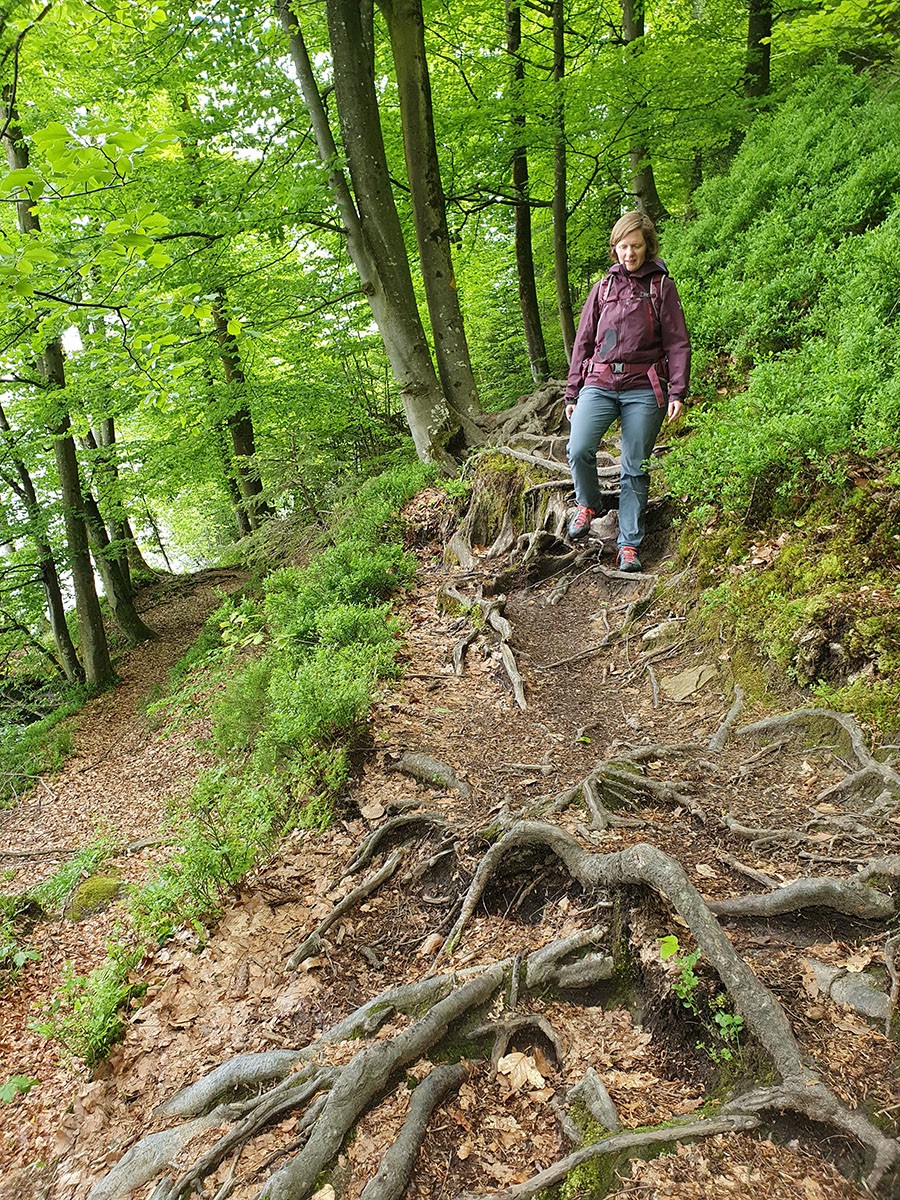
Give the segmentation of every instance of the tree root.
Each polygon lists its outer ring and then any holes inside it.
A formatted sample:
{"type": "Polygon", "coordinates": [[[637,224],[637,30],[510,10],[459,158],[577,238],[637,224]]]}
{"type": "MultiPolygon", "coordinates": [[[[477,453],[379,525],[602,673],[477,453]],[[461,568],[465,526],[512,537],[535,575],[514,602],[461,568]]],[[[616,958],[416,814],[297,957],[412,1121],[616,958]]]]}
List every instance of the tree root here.
{"type": "Polygon", "coordinates": [[[731,1132],[745,1131],[758,1127],[759,1119],[742,1113],[733,1116],[712,1118],[707,1120],[671,1124],[662,1129],[618,1133],[576,1151],[561,1159],[523,1183],[492,1193],[465,1192],[457,1196],[455,1200],[532,1200],[538,1193],[563,1181],[570,1172],[581,1165],[603,1155],[655,1146],[673,1144],[679,1141],[731,1132]]]}
{"type": "Polygon", "coordinates": [[[400,1200],[413,1174],[416,1159],[427,1129],[428,1122],[435,1108],[452,1092],[457,1090],[468,1076],[468,1069],[460,1064],[437,1067],[414,1089],[408,1115],[399,1135],[384,1156],[377,1173],[364,1188],[360,1200],[400,1200]]]}
{"type": "Polygon", "coordinates": [[[320,949],[322,936],[341,916],[374,891],[388,878],[394,873],[404,856],[403,850],[396,850],[385,862],[379,870],[365,880],[339,902],[297,949],[293,951],[286,961],[286,969],[295,970],[307,959],[320,949]]]}
{"type": "Polygon", "coordinates": [[[720,916],[772,916],[814,906],[829,908],[845,915],[865,919],[885,919],[893,916],[896,910],[891,897],[853,879],[845,879],[823,877],[799,879],[765,894],[743,896],[728,900],[710,902],[709,909],[720,916]]]}
{"type": "Polygon", "coordinates": [[[218,1124],[227,1116],[227,1105],[170,1129],[146,1136],[129,1149],[119,1161],[91,1190],[87,1200],[118,1200],[154,1178],[171,1163],[178,1153],[195,1137],[218,1124]]]}
{"type": "Polygon", "coordinates": [[[734,699],[730,709],[725,719],[711,739],[708,745],[709,750],[715,753],[721,752],[725,746],[731,731],[743,707],[744,691],[739,685],[735,685],[734,692],[734,699]]]}
{"type": "Polygon", "coordinates": [[[420,782],[433,786],[437,785],[457,791],[465,799],[471,798],[471,789],[456,773],[450,766],[425,754],[407,752],[402,755],[395,769],[416,779],[420,782]]]}
{"type": "Polygon", "coordinates": [[[819,795],[819,800],[856,789],[863,791],[861,785],[871,782],[894,793],[900,791],[900,775],[888,765],[875,759],[866,746],[863,732],[855,720],[849,715],[831,710],[810,708],[762,720],[736,730],[736,737],[752,736],[764,732],[775,731],[813,724],[833,724],[844,734],[850,750],[858,763],[858,770],[819,795]]]}
{"type": "Polygon", "coordinates": [[[353,874],[371,861],[379,847],[394,833],[402,829],[408,830],[411,826],[423,824],[432,826],[436,829],[443,830],[447,828],[446,823],[440,815],[423,811],[411,813],[400,814],[382,823],[368,836],[346,867],[343,876],[353,874]]]}
{"type": "Polygon", "coordinates": [[[174,1095],[156,1109],[158,1115],[169,1117],[191,1117],[206,1111],[224,1097],[241,1090],[274,1080],[281,1080],[287,1076],[300,1059],[298,1052],[291,1050],[272,1050],[240,1055],[217,1067],[199,1080],[174,1095]]]}
{"type": "Polygon", "coordinates": [[[456,945],[490,878],[508,852],[515,849],[545,847],[555,854],[575,881],[591,891],[638,884],[646,885],[665,896],[692,932],[701,951],[717,973],[746,1026],[769,1055],[782,1081],[776,1105],[770,1092],[761,1107],[784,1106],[848,1133],[874,1152],[874,1162],[866,1183],[873,1189],[886,1171],[900,1158],[900,1145],[873,1126],[862,1113],[848,1110],[805,1064],[783,1009],[735,951],[720,925],[678,862],[649,844],[638,844],[607,856],[586,852],[567,832],[546,823],[522,821],[515,823],[483,857],[467,894],[459,917],[445,944],[444,953],[456,945]]]}

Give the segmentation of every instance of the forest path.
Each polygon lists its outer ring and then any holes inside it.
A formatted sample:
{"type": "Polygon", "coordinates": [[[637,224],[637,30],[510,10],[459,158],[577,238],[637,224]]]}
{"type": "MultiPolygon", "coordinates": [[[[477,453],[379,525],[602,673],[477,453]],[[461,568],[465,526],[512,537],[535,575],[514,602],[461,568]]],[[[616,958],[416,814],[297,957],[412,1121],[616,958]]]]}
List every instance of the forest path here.
{"type": "MultiPolygon", "coordinates": [[[[74,854],[105,836],[121,847],[150,842],[159,836],[169,798],[188,788],[206,761],[195,742],[202,731],[196,726],[170,736],[153,729],[143,709],[155,686],[164,686],[171,668],[194,640],[207,617],[245,577],[243,571],[211,569],[194,575],[165,580],[139,592],[137,607],[159,638],[122,653],[115,660],[120,683],[87,703],[71,721],[74,747],[59,773],[42,780],[32,794],[0,814],[0,864],[5,872],[4,891],[23,892],[53,875],[74,854]]],[[[25,1155],[27,1160],[51,1158],[55,1127],[71,1093],[72,1073],[59,1063],[59,1047],[27,1028],[59,986],[67,963],[75,974],[85,975],[103,961],[116,915],[107,909],[76,922],[66,919],[38,921],[27,942],[39,956],[3,994],[0,1009],[0,1083],[14,1074],[38,1079],[41,1085],[14,1105],[0,1105],[0,1156],[9,1168],[25,1155]]],[[[140,882],[166,849],[152,844],[112,858],[103,870],[117,874],[125,882],[140,882]]],[[[31,1192],[12,1186],[8,1194],[26,1198],[31,1192]]]]}
{"type": "MultiPolygon", "coordinates": [[[[710,747],[731,706],[726,647],[719,662],[680,635],[686,607],[660,537],[647,558],[658,578],[612,576],[591,565],[559,596],[555,580],[513,582],[506,609],[527,698],[525,711],[517,705],[490,630],[468,650],[462,675],[449,668],[450,652],[471,626],[465,616],[448,613],[442,596],[449,582],[473,596],[499,566],[489,561],[464,576],[448,571],[436,543],[422,548],[419,582],[396,606],[407,628],[406,676],[380,698],[338,821],[325,834],[297,833],[276,860],[254,872],[202,951],[171,944],[157,956],[145,1005],[134,1012],[124,1041],[92,1079],[75,1080],[73,1104],[57,1123],[54,1164],[14,1177],[43,1200],[80,1200],[146,1133],[171,1126],[158,1109],[171,1094],[237,1054],[302,1047],[387,987],[521,955],[613,915],[608,901],[573,881],[548,850],[515,852],[486,889],[456,946],[436,968],[434,960],[487,844],[481,831],[512,813],[540,813],[590,848],[608,851],[650,841],[678,858],[708,899],[759,889],[747,871],[777,880],[801,877],[811,868],[797,853],[829,858],[829,869],[851,874],[859,851],[859,830],[808,827],[818,804],[823,820],[844,815],[823,794],[847,774],[841,750],[787,733],[710,747]],[[604,759],[638,759],[642,788],[624,803],[625,822],[600,829],[576,803],[547,816],[553,797],[574,786],[604,759]],[[296,970],[286,960],[338,903],[396,848],[405,854],[396,874],[334,922],[296,970]],[[409,751],[437,759],[455,772],[462,787],[426,786],[398,768],[409,751]],[[356,877],[345,872],[359,846],[393,819],[418,816],[426,828],[386,835],[356,877]],[[726,829],[725,813],[761,836],[726,829]]],[[[644,988],[616,1003],[616,988],[590,987],[573,998],[523,996],[511,1006],[531,1021],[496,1073],[488,1062],[469,1062],[469,1077],[430,1124],[406,1198],[440,1200],[516,1186],[567,1152],[559,1108],[589,1067],[599,1072],[625,1128],[653,1125],[702,1112],[716,1083],[705,1031],[662,989],[659,938],[670,933],[690,942],[684,923],[658,897],[629,911],[626,937],[644,988]],[[560,1057],[535,1022],[558,1038],[560,1057]]],[[[876,962],[886,936],[883,922],[851,920],[820,910],[729,925],[732,943],[783,1004],[803,1054],[840,1099],[897,1131],[895,1050],[878,1025],[837,1004],[811,982],[806,954],[847,972],[876,962]]],[[[609,1195],[752,1200],[857,1200],[865,1193],[839,1173],[835,1161],[852,1170],[846,1144],[792,1121],[777,1140],[735,1132],[710,1138],[654,1162],[625,1164],[609,1195]]],[[[341,1152],[332,1184],[355,1200],[395,1137],[411,1103],[408,1082],[427,1073],[425,1061],[413,1064],[362,1119],[341,1152]]],[[[256,1198],[271,1161],[296,1139],[299,1118],[287,1113],[209,1173],[208,1194],[256,1198]]],[[[207,1129],[176,1156],[175,1169],[187,1169],[219,1134],[207,1129]]],[[[354,1039],[333,1046],[328,1069],[340,1069],[360,1048],[354,1039]]],[[[900,831],[890,825],[877,853],[898,850],[900,831]]],[[[602,1196],[589,1178],[572,1197],[602,1196]]],[[[149,1181],[134,1194],[149,1198],[149,1181]]]]}

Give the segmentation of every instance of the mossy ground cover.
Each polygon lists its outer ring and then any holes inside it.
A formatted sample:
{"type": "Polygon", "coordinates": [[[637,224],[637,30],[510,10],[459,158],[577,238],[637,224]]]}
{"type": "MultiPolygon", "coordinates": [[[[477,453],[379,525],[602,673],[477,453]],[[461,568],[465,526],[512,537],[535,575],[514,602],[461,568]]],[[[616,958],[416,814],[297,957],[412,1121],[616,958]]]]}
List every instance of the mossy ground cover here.
{"type": "Polygon", "coordinates": [[[900,582],[897,567],[900,538],[900,502],[891,489],[873,479],[854,485],[823,487],[813,501],[791,518],[754,529],[708,508],[695,510],[680,526],[681,559],[693,568],[699,592],[694,622],[697,634],[728,645],[733,669],[752,693],[780,673],[791,683],[810,689],[820,703],[855,713],[892,740],[897,733],[900,696],[900,582]]]}

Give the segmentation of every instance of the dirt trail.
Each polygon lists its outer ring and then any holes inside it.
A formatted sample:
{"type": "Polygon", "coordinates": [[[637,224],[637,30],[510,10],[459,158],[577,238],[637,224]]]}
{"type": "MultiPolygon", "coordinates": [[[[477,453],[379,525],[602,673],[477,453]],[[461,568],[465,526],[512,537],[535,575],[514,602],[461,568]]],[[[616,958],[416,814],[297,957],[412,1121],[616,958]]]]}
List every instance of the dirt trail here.
{"type": "MultiPolygon", "coordinates": [[[[408,630],[406,677],[378,702],[339,821],[325,835],[297,834],[276,861],[255,872],[201,953],[171,945],[158,955],[146,1003],[133,1015],[126,1038],[93,1078],[73,1078],[71,1106],[59,1105],[53,1147],[39,1143],[48,1166],[19,1169],[0,1186],[0,1195],[79,1200],[146,1133],[169,1126],[157,1107],[181,1087],[238,1053],[302,1047],[387,987],[524,954],[595,923],[617,927],[636,964],[629,988],[591,986],[571,999],[531,994],[510,1005],[531,1024],[496,1065],[470,1061],[468,1078],[432,1118],[407,1196],[412,1200],[440,1200],[514,1187],[570,1150],[561,1120],[565,1095],[592,1068],[600,1073],[624,1128],[653,1125],[703,1111],[716,1073],[707,1045],[711,1035],[688,1016],[661,983],[660,936],[691,940],[683,922],[652,893],[630,907],[625,927],[617,902],[576,883],[548,851],[513,853],[485,890],[453,952],[433,963],[486,846],[481,830],[511,814],[546,815],[552,798],[579,783],[603,760],[632,758],[643,782],[605,829],[576,803],[549,817],[589,850],[606,852],[649,841],[678,858],[705,897],[723,898],[821,870],[847,875],[866,854],[900,851],[900,829],[889,807],[875,847],[864,844],[863,821],[833,789],[848,773],[844,749],[793,729],[777,736],[722,738],[724,749],[710,747],[732,705],[725,649],[720,662],[682,636],[685,602],[676,581],[658,590],[639,618],[633,605],[654,581],[584,571],[554,604],[554,580],[514,587],[507,606],[515,654],[526,684],[527,709],[516,706],[496,641],[489,634],[469,648],[461,677],[448,666],[452,648],[470,627],[466,617],[443,613],[439,594],[449,578],[435,544],[423,550],[420,583],[398,606],[408,630]],[[296,971],[286,959],[345,895],[397,847],[406,853],[394,876],[335,922],[296,971]],[[348,879],[344,871],[366,837],[393,817],[424,814],[424,827],[385,838],[368,866],[348,879]],[[396,768],[406,751],[428,755],[456,771],[463,788],[427,786],[396,768]],[[625,636],[608,637],[628,614],[634,619],[625,636]]],[[[876,962],[887,933],[882,920],[849,919],[819,907],[810,913],[727,922],[733,944],[784,1006],[803,1054],[839,1099],[897,1133],[895,1049],[877,1025],[829,998],[811,977],[804,955],[852,972],[876,962]]],[[[609,1195],[847,1200],[864,1194],[837,1169],[859,1172],[852,1145],[794,1120],[775,1142],[761,1134],[723,1133],[654,1162],[622,1163],[609,1195]]],[[[355,1200],[398,1132],[410,1104],[409,1082],[427,1072],[425,1059],[410,1064],[345,1144],[332,1183],[355,1200]]],[[[297,1134],[299,1117],[288,1113],[210,1174],[207,1194],[249,1199],[297,1134]]],[[[218,1136],[209,1130],[176,1157],[176,1169],[186,1169],[218,1136]]],[[[325,1057],[337,1069],[356,1054],[356,1042],[339,1042],[325,1057]]],[[[647,560],[662,581],[671,576],[661,539],[647,560]]],[[[33,1131],[20,1130],[19,1165],[35,1154],[33,1131]]],[[[571,1197],[601,1195],[592,1176],[571,1197]]],[[[474,593],[478,571],[456,583],[474,593]]]]}
{"type": "MultiPolygon", "coordinates": [[[[169,798],[188,788],[206,761],[194,742],[201,731],[196,727],[172,738],[153,731],[142,709],[153,686],[164,684],[170,669],[196,637],[207,616],[244,577],[241,572],[214,569],[145,589],[138,598],[138,607],[159,638],[120,655],[115,664],[120,681],[115,688],[88,702],[73,721],[73,751],[59,773],[42,781],[32,795],[0,814],[0,862],[5,872],[4,891],[22,892],[49,877],[76,852],[105,834],[121,847],[152,839],[159,834],[169,798]]],[[[79,921],[40,922],[29,935],[29,945],[40,955],[4,993],[0,1010],[0,1082],[15,1074],[37,1078],[41,1085],[12,1105],[0,1105],[0,1150],[6,1169],[17,1163],[51,1159],[58,1118],[68,1105],[74,1077],[59,1061],[59,1049],[27,1028],[59,985],[66,963],[77,975],[89,972],[103,960],[115,917],[109,910],[79,921]]],[[[139,882],[164,849],[150,847],[115,857],[107,867],[124,881],[139,882]]],[[[2,1184],[8,1195],[29,1197],[29,1185],[2,1184]]]]}

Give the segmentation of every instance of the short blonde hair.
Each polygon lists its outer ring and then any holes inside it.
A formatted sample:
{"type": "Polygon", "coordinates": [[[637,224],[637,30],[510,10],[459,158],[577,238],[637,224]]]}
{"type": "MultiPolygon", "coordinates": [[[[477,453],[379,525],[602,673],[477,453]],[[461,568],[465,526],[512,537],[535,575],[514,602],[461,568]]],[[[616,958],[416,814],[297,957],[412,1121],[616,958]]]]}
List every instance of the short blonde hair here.
{"type": "Polygon", "coordinates": [[[627,236],[638,230],[642,231],[647,247],[647,260],[657,258],[659,251],[659,237],[653,222],[645,212],[638,210],[625,213],[616,223],[611,231],[609,245],[611,262],[617,262],[615,246],[627,236]]]}

